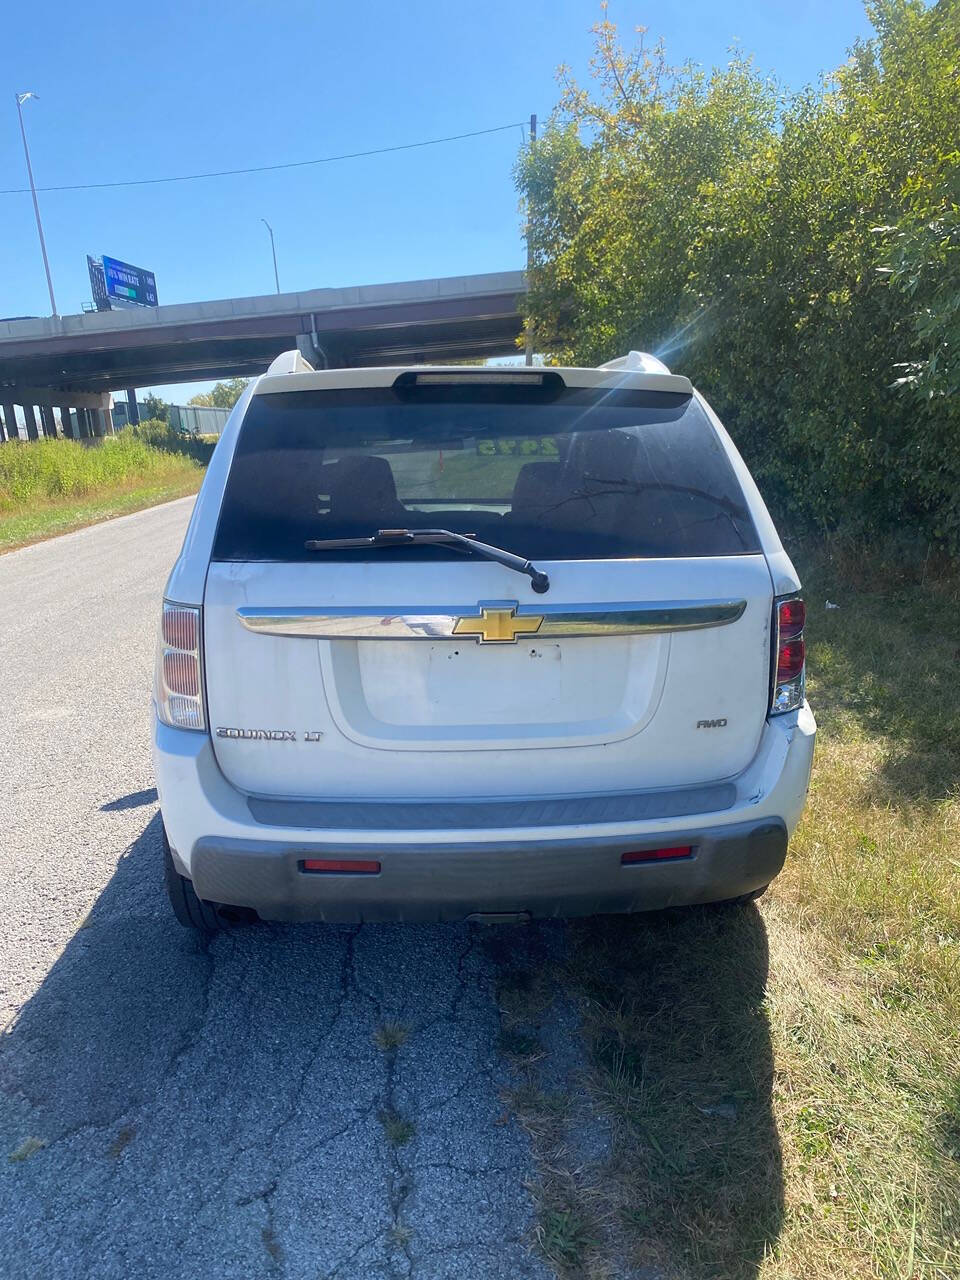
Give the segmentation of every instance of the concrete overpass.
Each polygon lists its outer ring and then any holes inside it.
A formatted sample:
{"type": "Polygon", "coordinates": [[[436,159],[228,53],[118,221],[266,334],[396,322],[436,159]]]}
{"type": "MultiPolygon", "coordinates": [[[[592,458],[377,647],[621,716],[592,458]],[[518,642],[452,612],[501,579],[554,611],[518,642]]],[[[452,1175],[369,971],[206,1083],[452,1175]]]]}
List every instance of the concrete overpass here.
{"type": "Polygon", "coordinates": [[[170,383],[259,374],[279,352],[297,346],[318,368],[479,358],[513,353],[522,327],[521,300],[526,286],[523,272],[517,271],[272,295],[38,319],[0,320],[0,406],[9,437],[15,404],[23,407],[29,435],[56,434],[54,408],[58,407],[65,434],[102,434],[110,391],[170,383]]]}

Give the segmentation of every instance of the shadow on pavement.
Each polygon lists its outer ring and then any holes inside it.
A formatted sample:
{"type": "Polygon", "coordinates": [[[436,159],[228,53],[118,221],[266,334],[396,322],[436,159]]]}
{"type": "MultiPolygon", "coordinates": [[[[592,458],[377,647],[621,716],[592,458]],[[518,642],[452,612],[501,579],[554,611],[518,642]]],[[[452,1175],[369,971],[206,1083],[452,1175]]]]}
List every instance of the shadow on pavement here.
{"type": "Polygon", "coordinates": [[[101,812],[110,812],[121,811],[156,803],[158,798],[157,788],[153,787],[128,794],[101,806],[101,812]]]}
{"type": "Polygon", "coordinates": [[[768,966],[767,934],[759,910],[753,906],[704,908],[646,916],[597,918],[572,925],[570,960],[573,981],[583,995],[592,1079],[612,1109],[614,1150],[607,1193],[619,1220],[620,1234],[636,1264],[659,1264],[666,1274],[744,1280],[755,1276],[779,1236],[783,1215],[783,1183],[780,1144],[772,1111],[773,1061],[770,1031],[764,1003],[768,966]]]}
{"type": "Polygon", "coordinates": [[[497,1050],[498,1022],[492,968],[471,926],[261,926],[233,929],[205,944],[175,924],[162,891],[160,821],[156,814],[124,856],[91,912],[0,1042],[0,1265],[5,1280],[62,1280],[66,1275],[104,1280],[183,1280],[271,1276],[379,1280],[411,1273],[428,1280],[459,1274],[535,1278],[548,1274],[531,1251],[530,1144],[516,1123],[505,1123],[500,1094],[508,1077],[497,1050]],[[400,1044],[383,1046],[384,1026],[400,1044]]]}
{"type": "Polygon", "coordinates": [[[449,1280],[449,1276],[541,1280],[550,1273],[529,1246],[537,1212],[528,1187],[536,1181],[528,1137],[506,1111],[503,1091],[515,1082],[501,1055],[503,1033],[498,998],[506,974],[551,972],[586,1012],[587,1050],[581,1061],[576,1013],[542,1028],[565,1072],[583,1067],[609,1095],[613,1134],[598,1192],[615,1212],[611,1246],[622,1260],[686,1277],[749,1276],[777,1236],[782,1203],[777,1137],[770,1111],[772,1056],[762,1003],[767,960],[764,929],[756,911],[550,923],[489,933],[472,926],[260,926],[233,929],[205,944],[175,924],[162,891],[159,815],[155,815],[125,855],[86,920],[0,1042],[0,1268],[9,1280],[96,1276],[98,1280],[253,1280],[257,1277],[449,1280]]]}

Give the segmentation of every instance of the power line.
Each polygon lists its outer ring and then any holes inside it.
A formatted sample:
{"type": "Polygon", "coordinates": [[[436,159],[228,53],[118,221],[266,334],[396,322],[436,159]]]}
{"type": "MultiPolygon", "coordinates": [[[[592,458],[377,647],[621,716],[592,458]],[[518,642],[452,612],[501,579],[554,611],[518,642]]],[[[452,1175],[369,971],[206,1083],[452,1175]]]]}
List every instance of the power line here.
{"type": "MultiPolygon", "coordinates": [[[[438,145],[506,131],[522,125],[520,121],[504,125],[410,143],[377,148],[300,161],[156,178],[121,181],[38,187],[38,192],[55,192],[120,188],[182,182],[305,167],[438,145]]],[[[0,189],[0,195],[29,193],[29,188],[0,189]]]]}

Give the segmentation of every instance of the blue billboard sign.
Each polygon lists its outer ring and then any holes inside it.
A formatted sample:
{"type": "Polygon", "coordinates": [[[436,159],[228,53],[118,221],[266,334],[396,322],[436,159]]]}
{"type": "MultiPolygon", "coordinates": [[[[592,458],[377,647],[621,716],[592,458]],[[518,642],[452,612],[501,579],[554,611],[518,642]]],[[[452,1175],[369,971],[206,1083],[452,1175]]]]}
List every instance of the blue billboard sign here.
{"type": "Polygon", "coordinates": [[[118,302],[122,305],[154,307],[158,305],[156,283],[154,274],[141,268],[116,260],[104,255],[102,261],[106,293],[111,302],[118,302]]]}

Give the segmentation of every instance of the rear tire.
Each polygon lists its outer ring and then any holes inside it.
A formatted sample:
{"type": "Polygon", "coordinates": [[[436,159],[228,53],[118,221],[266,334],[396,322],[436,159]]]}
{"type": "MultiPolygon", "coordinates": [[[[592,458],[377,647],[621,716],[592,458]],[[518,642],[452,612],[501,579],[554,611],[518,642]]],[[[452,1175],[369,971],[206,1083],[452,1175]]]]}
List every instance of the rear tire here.
{"type": "Polygon", "coordinates": [[[165,829],[163,833],[164,873],[166,890],[174,914],[179,924],[204,934],[210,934],[220,930],[224,925],[218,913],[217,904],[200,899],[195,891],[191,880],[178,872],[173,860],[165,829]]]}
{"type": "Polygon", "coordinates": [[[748,904],[760,898],[766,891],[769,887],[769,883],[748,893],[732,898],[723,900],[719,900],[711,905],[715,908],[719,909],[723,909],[741,906],[748,904]]]}

